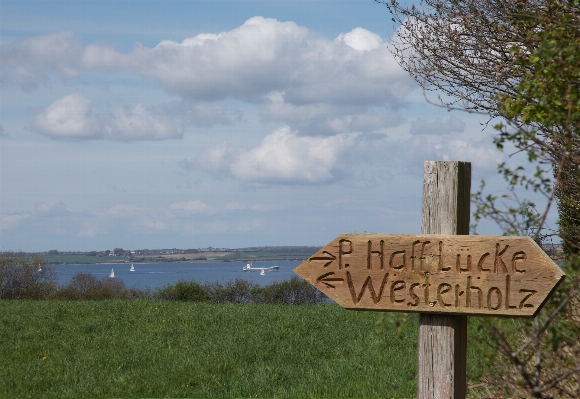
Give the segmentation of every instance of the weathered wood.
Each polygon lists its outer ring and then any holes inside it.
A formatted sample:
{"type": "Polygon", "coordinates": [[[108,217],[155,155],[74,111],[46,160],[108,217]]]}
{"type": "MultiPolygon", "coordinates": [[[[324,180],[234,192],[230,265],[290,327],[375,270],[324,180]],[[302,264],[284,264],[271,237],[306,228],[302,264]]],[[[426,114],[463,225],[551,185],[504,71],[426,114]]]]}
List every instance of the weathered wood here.
{"type": "Polygon", "coordinates": [[[349,309],[451,314],[462,314],[500,316],[534,316],[563,276],[560,269],[529,237],[434,235],[342,234],[296,268],[296,272],[342,306],[349,309]]]}
{"type": "Polygon", "coordinates": [[[434,314],[421,314],[418,365],[418,399],[435,398],[465,398],[466,392],[466,359],[467,337],[467,316],[445,316],[434,314]]]}
{"type": "Polygon", "coordinates": [[[422,234],[469,235],[470,206],[471,165],[467,162],[447,161],[426,161],[424,165],[424,173],[422,219],[422,234]]]}
{"type": "Polygon", "coordinates": [[[345,234],[338,237],[293,270],[345,308],[359,310],[420,312],[418,386],[419,399],[464,398],[466,394],[466,366],[467,314],[506,316],[535,316],[565,275],[530,238],[524,237],[498,237],[468,236],[471,168],[467,162],[438,162],[426,161],[425,166],[423,196],[422,235],[345,234]]]}
{"type": "MultiPolygon", "coordinates": [[[[418,399],[465,398],[466,392],[467,316],[430,315],[421,314],[419,324],[418,399]]],[[[466,162],[426,161],[424,165],[424,176],[422,218],[422,234],[469,235],[470,204],[471,164],[466,162]]],[[[470,293],[471,289],[467,286],[466,293],[470,293]]],[[[507,305],[508,311],[510,306],[508,300],[507,305]]]]}

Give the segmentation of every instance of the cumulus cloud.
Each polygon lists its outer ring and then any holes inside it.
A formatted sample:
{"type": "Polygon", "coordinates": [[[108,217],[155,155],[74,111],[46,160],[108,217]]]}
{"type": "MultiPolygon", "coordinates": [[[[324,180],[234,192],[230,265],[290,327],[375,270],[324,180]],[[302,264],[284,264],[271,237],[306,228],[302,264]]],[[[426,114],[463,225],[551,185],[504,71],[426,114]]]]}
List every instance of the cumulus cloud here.
{"type": "Polygon", "coordinates": [[[94,107],[92,101],[79,94],[71,94],[55,101],[43,110],[34,119],[32,123],[33,128],[42,134],[52,138],[63,139],[103,139],[125,141],[178,139],[182,137],[187,126],[191,125],[207,127],[219,124],[225,125],[232,124],[232,119],[223,107],[216,105],[194,105],[182,102],[177,102],[155,106],[146,106],[142,103],[130,105],[121,105],[111,108],[105,113],[98,113],[94,107]]]}
{"type": "Polygon", "coordinates": [[[414,135],[445,134],[456,132],[463,132],[466,125],[463,121],[451,116],[445,120],[442,120],[438,117],[433,120],[430,120],[419,118],[411,123],[410,133],[414,135]]]}
{"type": "Polygon", "coordinates": [[[0,81],[4,84],[16,84],[26,91],[31,90],[49,79],[51,72],[64,79],[70,79],[78,76],[78,65],[84,50],[79,40],[75,38],[72,32],[62,32],[37,37],[27,38],[14,43],[0,45],[0,67],[2,71],[0,81]]]}
{"type": "MultiPolygon", "coordinates": [[[[337,136],[341,134],[378,132],[383,129],[399,125],[403,120],[396,110],[406,104],[407,95],[417,85],[396,62],[388,49],[388,44],[379,35],[359,27],[330,39],[318,36],[293,22],[255,16],[235,29],[218,33],[203,33],[180,41],[164,40],[152,48],[137,44],[131,51],[123,52],[106,43],[84,45],[70,32],[35,37],[0,46],[1,81],[29,90],[54,77],[68,79],[92,73],[106,74],[121,71],[157,82],[166,92],[181,97],[181,101],[163,105],[123,104],[97,110],[91,100],[76,92],[55,101],[37,115],[31,125],[38,132],[52,138],[77,140],[98,139],[125,141],[179,139],[183,136],[188,126],[203,127],[233,124],[241,120],[241,114],[229,111],[217,102],[231,99],[260,104],[262,122],[289,125],[300,136],[337,136]]],[[[221,156],[207,154],[212,164],[205,169],[221,176],[232,163],[233,150],[223,147],[215,150],[227,152],[221,156]]]]}
{"type": "Polygon", "coordinates": [[[180,138],[183,136],[185,125],[182,118],[174,118],[171,114],[152,107],[147,108],[142,104],[135,105],[126,105],[113,108],[109,112],[104,118],[103,131],[104,136],[108,138],[126,141],[143,140],[159,140],[180,138]]]}
{"type": "Polygon", "coordinates": [[[96,138],[100,133],[100,122],[95,110],[91,101],[79,94],[70,94],[52,103],[34,118],[33,125],[40,133],[54,138],[77,139],[96,138]]]}
{"type": "Polygon", "coordinates": [[[180,41],[164,40],[152,48],[137,45],[132,51],[124,53],[107,44],[91,44],[83,47],[71,33],[40,36],[0,47],[4,74],[3,81],[33,87],[48,78],[46,73],[55,73],[64,78],[76,77],[80,72],[99,70],[104,71],[128,70],[158,81],[165,90],[188,98],[203,101],[212,101],[230,98],[259,101],[270,92],[283,91],[286,101],[295,104],[324,103],[369,105],[398,104],[414,85],[413,81],[398,65],[379,36],[362,28],[356,28],[331,40],[316,36],[293,22],[283,22],[268,18],[254,17],[235,29],[217,34],[205,33],[180,41]],[[40,68],[32,72],[33,65],[40,68]],[[47,71],[44,75],[37,71],[47,71]]]}
{"type": "Polygon", "coordinates": [[[266,136],[258,147],[249,150],[235,149],[230,147],[225,143],[206,152],[197,158],[196,163],[198,168],[215,174],[221,172],[234,177],[245,183],[256,184],[302,184],[327,183],[338,178],[338,172],[341,168],[341,155],[350,148],[356,145],[357,133],[348,133],[327,137],[299,136],[286,125],[266,136]]]}
{"type": "Polygon", "coordinates": [[[474,142],[470,142],[463,140],[455,139],[449,141],[446,146],[439,151],[444,160],[463,160],[471,162],[474,167],[479,169],[488,171],[496,169],[498,164],[503,160],[502,154],[497,151],[490,143],[474,142]]]}
{"type": "Polygon", "coordinates": [[[351,105],[326,104],[322,103],[297,105],[286,102],[284,98],[284,93],[278,92],[272,92],[267,95],[268,102],[263,106],[260,114],[263,121],[268,122],[280,122],[290,125],[304,135],[318,135],[323,134],[332,135],[349,132],[376,132],[383,129],[396,126],[403,122],[403,118],[397,113],[384,107],[379,109],[370,109],[366,107],[351,105]]]}
{"type": "Polygon", "coordinates": [[[35,66],[19,66],[11,70],[7,71],[0,76],[0,83],[5,84],[14,84],[18,86],[24,91],[29,92],[36,88],[36,87],[49,79],[49,74],[40,68],[35,66]]]}
{"type": "Polygon", "coordinates": [[[227,142],[223,142],[218,145],[213,147],[197,156],[193,163],[192,167],[200,169],[217,178],[231,174],[230,166],[240,155],[241,150],[230,145],[227,142]]]}
{"type": "Polygon", "coordinates": [[[342,41],[350,47],[356,50],[363,51],[368,51],[376,49],[380,47],[382,43],[381,37],[365,29],[359,27],[354,29],[350,32],[346,34],[340,34],[337,39],[337,41],[342,41]]]}

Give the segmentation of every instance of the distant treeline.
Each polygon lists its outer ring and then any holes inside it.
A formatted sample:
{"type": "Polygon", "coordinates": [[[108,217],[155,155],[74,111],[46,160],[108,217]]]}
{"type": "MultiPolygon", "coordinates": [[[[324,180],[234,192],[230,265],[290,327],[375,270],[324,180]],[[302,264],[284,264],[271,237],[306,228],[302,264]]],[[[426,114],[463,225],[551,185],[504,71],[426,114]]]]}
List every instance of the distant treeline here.
{"type": "Polygon", "coordinates": [[[318,246],[273,246],[271,247],[251,247],[239,249],[235,251],[246,252],[260,252],[283,253],[298,253],[302,254],[305,253],[313,254],[322,248],[318,246]]]}
{"type": "Polygon", "coordinates": [[[203,261],[220,262],[243,261],[273,261],[304,260],[322,248],[318,246],[264,246],[262,247],[252,247],[236,249],[216,248],[194,249],[160,249],[152,250],[148,249],[131,251],[116,247],[113,251],[65,251],[51,250],[47,252],[25,254],[31,257],[42,257],[45,263],[56,265],[61,264],[90,264],[97,263],[154,262],[158,263],[173,262],[188,262],[203,261]],[[197,253],[197,256],[190,256],[197,253]]]}
{"type": "Polygon", "coordinates": [[[96,256],[103,257],[112,254],[116,256],[133,256],[138,255],[153,256],[158,255],[191,254],[202,252],[259,252],[282,253],[313,253],[322,248],[319,246],[261,246],[259,247],[233,248],[215,248],[211,247],[198,249],[191,248],[189,249],[152,249],[126,250],[122,248],[114,248],[113,250],[95,251],[60,251],[55,249],[44,252],[38,252],[30,253],[29,255],[47,256],[68,255],[73,255],[96,256]]]}
{"type": "Polygon", "coordinates": [[[321,249],[321,247],[307,246],[288,246],[286,247],[253,247],[236,250],[224,256],[219,258],[222,261],[251,261],[256,260],[269,261],[284,260],[303,260],[308,258],[321,249]]]}

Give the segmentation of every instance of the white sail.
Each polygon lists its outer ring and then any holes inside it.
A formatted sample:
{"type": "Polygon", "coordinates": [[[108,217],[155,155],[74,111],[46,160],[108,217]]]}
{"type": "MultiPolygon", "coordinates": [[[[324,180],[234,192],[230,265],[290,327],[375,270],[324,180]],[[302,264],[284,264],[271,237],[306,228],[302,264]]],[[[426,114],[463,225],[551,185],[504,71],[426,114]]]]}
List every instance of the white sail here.
{"type": "Polygon", "coordinates": [[[115,276],[113,268],[112,268],[111,272],[109,276],[111,278],[115,278],[115,276]]]}

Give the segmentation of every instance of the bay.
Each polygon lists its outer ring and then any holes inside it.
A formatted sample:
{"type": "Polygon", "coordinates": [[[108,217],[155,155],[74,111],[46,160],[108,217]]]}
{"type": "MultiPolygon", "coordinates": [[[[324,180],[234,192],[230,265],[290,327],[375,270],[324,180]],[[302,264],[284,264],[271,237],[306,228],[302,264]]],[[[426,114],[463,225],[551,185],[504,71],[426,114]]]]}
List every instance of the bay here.
{"type": "Polygon", "coordinates": [[[208,283],[219,282],[223,284],[239,278],[262,285],[288,280],[297,275],[292,270],[302,262],[300,261],[285,261],[271,262],[266,261],[262,262],[254,262],[252,267],[262,267],[279,266],[279,272],[267,272],[263,275],[257,272],[248,272],[242,271],[247,262],[177,263],[134,263],[135,271],[130,271],[131,263],[113,264],[87,264],[53,265],[49,266],[56,272],[58,285],[63,286],[68,284],[77,273],[90,273],[99,279],[108,278],[112,268],[114,270],[115,278],[122,281],[127,288],[149,289],[154,290],[170,284],[174,284],[181,280],[194,280],[200,283],[208,283]]]}

